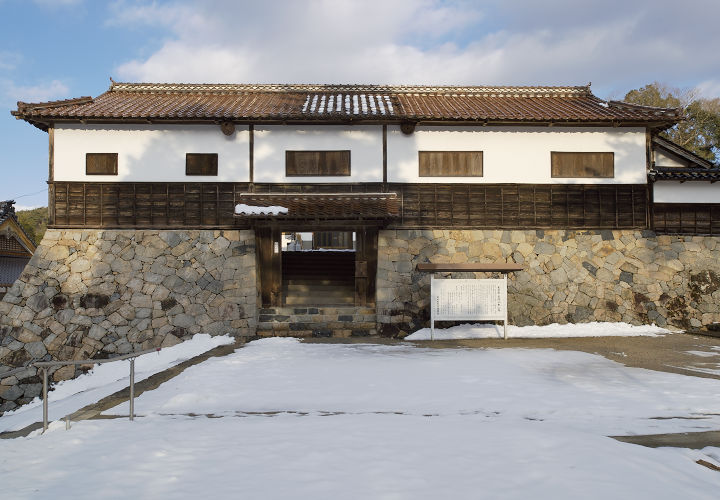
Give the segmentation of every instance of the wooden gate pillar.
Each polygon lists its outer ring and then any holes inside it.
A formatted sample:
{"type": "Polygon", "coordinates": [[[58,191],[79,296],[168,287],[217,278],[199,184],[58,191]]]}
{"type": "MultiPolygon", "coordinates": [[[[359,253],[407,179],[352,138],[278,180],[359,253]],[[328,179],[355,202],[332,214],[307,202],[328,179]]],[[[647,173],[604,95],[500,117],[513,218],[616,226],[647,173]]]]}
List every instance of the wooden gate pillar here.
{"type": "Polygon", "coordinates": [[[378,229],[375,227],[361,227],[356,232],[356,246],[355,279],[355,306],[375,306],[375,301],[377,262],[378,240],[378,229]]]}
{"type": "Polygon", "coordinates": [[[280,229],[273,227],[256,228],[256,233],[258,261],[258,274],[260,279],[261,297],[262,307],[278,307],[282,305],[282,270],[281,233],[280,229]]]}

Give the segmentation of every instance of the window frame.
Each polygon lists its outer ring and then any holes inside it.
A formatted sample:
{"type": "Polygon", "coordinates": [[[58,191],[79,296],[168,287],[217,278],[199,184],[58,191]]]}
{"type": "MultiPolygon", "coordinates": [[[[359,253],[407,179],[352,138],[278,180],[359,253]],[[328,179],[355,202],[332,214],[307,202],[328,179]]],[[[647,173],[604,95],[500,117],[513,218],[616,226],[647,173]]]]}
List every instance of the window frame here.
{"type": "Polygon", "coordinates": [[[352,174],[352,159],[351,150],[347,149],[343,150],[285,150],[285,177],[350,177],[352,174]],[[298,160],[297,157],[304,154],[311,155],[318,155],[318,173],[297,173],[298,160]],[[340,160],[345,160],[342,156],[346,155],[347,169],[347,173],[331,173],[329,158],[332,154],[337,154],[341,155],[340,160]],[[295,172],[291,173],[290,169],[291,163],[295,168],[295,172]],[[325,171],[322,171],[322,167],[325,167],[325,171]]]}
{"type": "Polygon", "coordinates": [[[185,172],[185,176],[218,176],[218,153],[186,153],[185,172]],[[189,169],[191,165],[190,160],[192,158],[204,158],[202,157],[211,159],[211,163],[210,167],[211,173],[203,172],[196,173],[194,172],[190,172],[189,169]]]}
{"type": "MultiPolygon", "coordinates": [[[[551,178],[564,179],[578,178],[579,179],[611,179],[615,178],[615,173],[614,152],[602,151],[551,151],[550,166],[551,174],[551,178]],[[565,155],[600,155],[605,156],[609,155],[610,161],[610,175],[568,175],[557,173],[556,174],[555,159],[565,155]]],[[[604,168],[604,163],[600,167],[604,168]]],[[[557,166],[560,168],[561,164],[557,166]]]]}
{"type": "MultiPolygon", "coordinates": [[[[86,155],[86,162],[85,175],[118,175],[118,153],[91,153],[87,152],[86,155]],[[111,158],[112,160],[110,164],[111,166],[111,171],[109,172],[90,171],[91,164],[98,160],[94,160],[91,162],[91,159],[98,159],[104,158],[106,159],[111,158]]],[[[96,162],[93,166],[95,168],[99,167],[96,162]]]]}
{"type": "MultiPolygon", "coordinates": [[[[484,177],[484,154],[483,150],[418,150],[418,177],[484,177]],[[425,167],[425,173],[423,170],[423,157],[429,162],[430,160],[430,155],[449,154],[460,154],[462,153],[469,155],[475,154],[479,155],[479,173],[458,173],[438,172],[436,173],[431,170],[432,163],[431,163],[425,167]]],[[[470,160],[468,160],[468,165],[470,165],[470,160]]]]}

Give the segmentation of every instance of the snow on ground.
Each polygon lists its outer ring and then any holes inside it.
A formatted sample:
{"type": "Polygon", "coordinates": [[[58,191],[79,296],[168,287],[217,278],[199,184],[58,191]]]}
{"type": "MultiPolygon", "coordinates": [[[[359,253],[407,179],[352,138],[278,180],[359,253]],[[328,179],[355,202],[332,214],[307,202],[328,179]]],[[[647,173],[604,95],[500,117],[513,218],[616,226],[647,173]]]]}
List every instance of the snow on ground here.
{"type": "Polygon", "coordinates": [[[701,357],[711,357],[720,356],[720,352],[708,351],[685,351],[689,354],[690,354],[701,357]]]}
{"type": "MultiPolygon", "coordinates": [[[[54,385],[48,397],[48,411],[50,420],[61,418],[87,405],[98,401],[104,397],[123,389],[129,385],[129,360],[97,365],[89,372],[75,379],[60,382],[54,385]]],[[[233,343],[234,339],[228,336],[212,336],[205,334],[197,334],[191,339],[171,347],[165,348],[155,353],[150,353],[137,357],[135,361],[135,381],[138,382],[154,374],[218,346],[233,343]]],[[[32,402],[4,415],[0,420],[0,432],[16,430],[42,420],[42,400],[36,397],[32,402]]]]}
{"type": "MultiPolygon", "coordinates": [[[[520,326],[508,325],[508,338],[563,338],[613,336],[658,336],[670,333],[670,331],[654,325],[647,325],[637,326],[625,323],[592,322],[583,324],[581,328],[573,324],[554,324],[542,326],[520,326]]],[[[435,328],[433,340],[447,340],[493,338],[504,338],[503,325],[487,324],[464,324],[444,329],[435,328]]],[[[407,336],[404,340],[431,340],[430,328],[423,328],[407,336]]]]}
{"type": "MultiPolygon", "coordinates": [[[[4,491],[12,491],[15,498],[165,498],[364,498],[398,499],[451,498],[584,499],[629,498],[638,499],[717,498],[720,474],[695,464],[698,458],[718,464],[720,450],[652,449],[615,441],[606,435],[720,429],[720,381],[626,367],[593,354],[545,349],[432,349],[410,344],[307,344],[291,338],[273,338],[252,342],[228,356],[206,360],[137,399],[136,410],[142,416],[132,423],[124,419],[77,422],[68,432],[59,421],[46,434],[0,442],[0,472],[4,491]]],[[[107,413],[126,414],[126,404],[107,413]]]]}

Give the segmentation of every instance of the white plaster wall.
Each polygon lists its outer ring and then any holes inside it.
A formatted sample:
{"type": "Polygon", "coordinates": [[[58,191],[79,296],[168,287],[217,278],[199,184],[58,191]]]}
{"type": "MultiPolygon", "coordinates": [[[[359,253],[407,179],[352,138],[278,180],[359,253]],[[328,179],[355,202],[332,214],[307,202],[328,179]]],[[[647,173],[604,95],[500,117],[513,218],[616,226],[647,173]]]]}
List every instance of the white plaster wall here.
{"type": "Polygon", "coordinates": [[[682,183],[678,181],[659,181],[654,184],[654,202],[659,203],[720,203],[720,183],[711,184],[710,182],[696,181],[682,183]]]}
{"type": "Polygon", "coordinates": [[[382,182],[382,127],[378,125],[347,126],[341,125],[280,125],[276,126],[256,126],[254,133],[254,174],[255,182],[310,183],[339,182],[382,182]],[[314,176],[286,177],[285,172],[285,150],[351,150],[351,176],[328,177],[314,176]]]}
{"type": "MultiPolygon", "coordinates": [[[[401,133],[399,126],[388,126],[388,181],[395,182],[559,183],[645,183],[645,130],[641,128],[488,127],[418,126],[414,134],[407,136],[401,133]],[[615,152],[615,177],[611,179],[553,179],[550,174],[550,151],[615,152]],[[484,177],[418,177],[418,153],[422,150],[483,150],[484,177]]],[[[245,182],[249,181],[248,127],[238,126],[232,137],[225,136],[217,125],[87,125],[74,124],[57,127],[55,131],[55,181],[144,181],[245,182]],[[118,176],[85,176],[85,154],[89,152],[118,152],[118,176]],[[185,153],[218,153],[218,176],[185,176],[185,153]]],[[[378,125],[276,125],[255,127],[255,181],[293,183],[340,182],[382,182],[382,127],[378,125]],[[285,150],[351,150],[351,176],[333,177],[285,177],[285,150]]]]}
{"type": "Polygon", "coordinates": [[[238,126],[233,136],[225,136],[217,125],[93,125],[69,124],[56,127],[54,157],[55,181],[122,182],[247,182],[249,178],[249,128],[238,126]],[[185,176],[185,153],[218,153],[218,176],[185,176]],[[85,175],[85,153],[118,153],[118,176],[85,175]]]}
{"type": "Polygon", "coordinates": [[[643,184],[647,182],[646,171],[645,128],[489,127],[456,127],[418,126],[412,135],[403,135],[398,126],[388,126],[388,182],[461,183],[471,182],[490,183],[554,183],[558,184],[577,183],[630,183],[643,184]],[[434,151],[483,151],[483,177],[418,177],[418,152],[423,150],[434,151]],[[615,177],[607,179],[582,178],[572,179],[551,177],[551,151],[586,152],[614,152],[615,177]]]}
{"type": "Polygon", "coordinates": [[[655,148],[654,153],[655,166],[660,167],[687,167],[687,163],[678,160],[677,158],[655,148]]]}

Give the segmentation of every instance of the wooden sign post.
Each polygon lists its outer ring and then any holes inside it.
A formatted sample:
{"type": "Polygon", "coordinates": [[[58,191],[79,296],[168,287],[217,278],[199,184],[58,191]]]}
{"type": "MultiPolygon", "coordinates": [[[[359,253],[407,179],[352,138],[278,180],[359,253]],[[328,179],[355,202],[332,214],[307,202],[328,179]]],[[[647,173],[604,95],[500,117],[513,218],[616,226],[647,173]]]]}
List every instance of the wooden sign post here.
{"type": "Polygon", "coordinates": [[[504,327],[504,338],[507,339],[507,274],[501,279],[436,279],[431,276],[431,340],[434,340],[434,321],[447,320],[459,321],[466,320],[502,320],[504,327]]]}
{"type": "Polygon", "coordinates": [[[508,320],[507,305],[507,273],[523,269],[521,265],[505,263],[495,264],[418,264],[418,270],[423,271],[446,272],[500,272],[504,275],[502,279],[436,279],[431,276],[431,297],[430,304],[431,326],[431,340],[434,340],[434,321],[447,320],[457,321],[468,320],[502,320],[504,328],[504,338],[507,339],[507,324],[508,320]]]}

